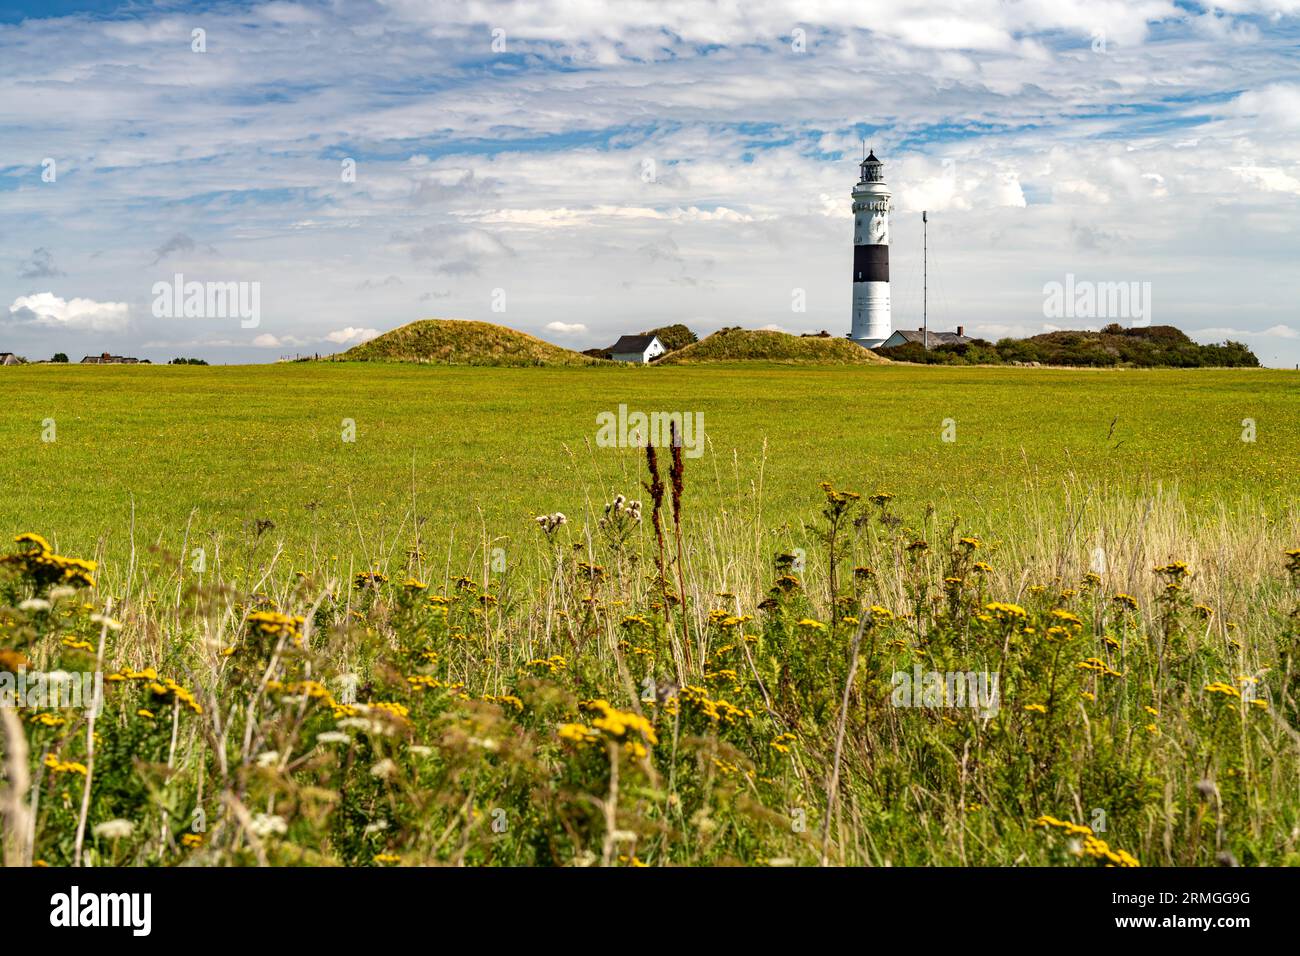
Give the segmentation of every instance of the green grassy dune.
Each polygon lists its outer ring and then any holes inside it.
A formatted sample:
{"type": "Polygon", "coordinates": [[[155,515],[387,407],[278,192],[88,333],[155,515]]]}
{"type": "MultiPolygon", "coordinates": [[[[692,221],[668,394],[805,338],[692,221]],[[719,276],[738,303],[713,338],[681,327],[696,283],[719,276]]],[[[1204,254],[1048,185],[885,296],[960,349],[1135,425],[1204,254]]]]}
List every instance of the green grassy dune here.
{"type": "Polygon", "coordinates": [[[762,362],[783,365],[885,365],[887,360],[847,339],[834,337],[800,336],[769,330],[724,329],[667,355],[657,364],[674,365],[762,362]]]}
{"type": "Polygon", "coordinates": [[[504,326],[469,320],[429,319],[409,323],[350,349],[338,357],[345,360],[474,366],[515,367],[544,366],[548,367],[585,366],[596,364],[595,360],[504,326]]]}

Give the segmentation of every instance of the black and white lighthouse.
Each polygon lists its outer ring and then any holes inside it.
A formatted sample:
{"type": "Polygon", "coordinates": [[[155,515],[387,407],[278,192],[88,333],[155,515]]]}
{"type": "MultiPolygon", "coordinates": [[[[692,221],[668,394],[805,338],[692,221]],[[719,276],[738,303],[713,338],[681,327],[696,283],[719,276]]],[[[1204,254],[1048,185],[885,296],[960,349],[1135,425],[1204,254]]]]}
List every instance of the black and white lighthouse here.
{"type": "Polygon", "coordinates": [[[864,347],[875,348],[892,334],[889,282],[888,246],[889,240],[888,218],[891,194],[882,177],[882,164],[871,151],[860,165],[860,178],[852,192],[854,220],[853,307],[850,338],[864,347]]]}

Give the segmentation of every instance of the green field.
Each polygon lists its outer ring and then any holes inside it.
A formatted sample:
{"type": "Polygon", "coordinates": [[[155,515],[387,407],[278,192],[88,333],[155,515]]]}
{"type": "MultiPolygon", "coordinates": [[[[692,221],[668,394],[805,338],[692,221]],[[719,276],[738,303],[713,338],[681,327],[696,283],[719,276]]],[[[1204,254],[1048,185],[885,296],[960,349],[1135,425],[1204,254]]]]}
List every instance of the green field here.
{"type": "Polygon", "coordinates": [[[1067,478],[1137,496],[1157,482],[1198,512],[1250,498],[1270,509],[1289,505],[1300,490],[1300,378],[1283,371],[1086,371],[893,367],[850,369],[675,368],[506,369],[334,364],[296,364],[246,367],[32,367],[4,369],[0,433],[7,462],[0,480],[0,531],[46,530],[68,549],[126,555],[133,513],[136,543],[178,546],[184,533],[235,535],[257,519],[269,519],[293,556],[322,541],[334,552],[371,553],[360,536],[394,532],[413,504],[434,538],[529,535],[529,516],[559,510],[573,516],[639,484],[642,458],[636,449],[596,448],[596,415],[626,403],[630,409],[703,412],[708,450],[692,464],[691,498],[704,510],[751,505],[759,476],[767,525],[797,521],[823,478],[865,492],[888,490],[910,503],[958,512],[979,531],[1020,514],[1027,483],[1038,486],[1049,502],[1062,500],[1067,478]],[[1257,441],[1242,442],[1243,418],[1256,422],[1257,441]],[[356,421],[356,442],[342,441],[343,419],[356,421]],[[944,419],[954,420],[956,442],[941,441],[944,419]],[[54,419],[57,441],[42,442],[45,419],[54,419]]]}
{"type": "Polygon", "coordinates": [[[308,363],[254,367],[21,367],[0,369],[0,532],[18,539],[0,548],[0,699],[16,673],[106,674],[106,707],[97,715],[45,697],[0,700],[5,861],[10,863],[158,865],[1137,865],[1300,865],[1300,489],[1296,373],[1273,371],[1120,371],[882,366],[855,368],[695,367],[491,368],[308,363]],[[597,417],[618,410],[704,414],[702,455],[604,445],[597,417]]]}

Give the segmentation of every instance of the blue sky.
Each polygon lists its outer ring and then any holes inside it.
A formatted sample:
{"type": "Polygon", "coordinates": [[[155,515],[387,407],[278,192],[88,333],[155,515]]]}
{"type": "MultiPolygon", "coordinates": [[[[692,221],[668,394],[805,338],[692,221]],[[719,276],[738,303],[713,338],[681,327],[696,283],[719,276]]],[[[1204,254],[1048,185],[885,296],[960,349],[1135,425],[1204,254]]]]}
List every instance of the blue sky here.
{"type": "Polygon", "coordinates": [[[895,198],[891,250],[895,327],[914,327],[920,319],[920,210],[930,210],[930,322],[990,337],[1033,334],[1063,323],[1044,316],[1044,284],[1065,280],[1151,283],[1152,322],[1179,326],[1201,341],[1244,340],[1270,365],[1300,364],[1295,265],[1300,258],[1300,0],[1232,0],[1218,7],[1153,0],[846,0],[597,4],[575,0],[208,3],[0,3],[0,349],[35,358],[114,351],[160,360],[194,354],[216,361],[272,361],[284,355],[333,351],[420,317],[495,320],[574,348],[608,344],[620,334],[681,320],[702,334],[725,325],[848,332],[852,188],[862,136],[884,161],[895,198]],[[156,283],[256,283],[261,307],[255,327],[235,315],[155,316],[156,283]]]}

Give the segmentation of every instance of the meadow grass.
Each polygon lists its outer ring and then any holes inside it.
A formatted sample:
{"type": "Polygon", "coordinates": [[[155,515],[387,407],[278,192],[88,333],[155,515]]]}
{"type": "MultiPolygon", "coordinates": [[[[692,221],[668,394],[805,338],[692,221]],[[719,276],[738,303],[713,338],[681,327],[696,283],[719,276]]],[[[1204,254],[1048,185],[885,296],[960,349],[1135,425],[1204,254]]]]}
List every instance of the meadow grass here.
{"type": "Polygon", "coordinates": [[[1294,375],[1282,372],[1142,372],[918,368],[468,369],[318,363],[246,368],[6,368],[0,531],[45,535],[13,544],[0,581],[0,647],[7,668],[112,674],[101,716],[37,706],[4,709],[6,857],[17,862],[175,863],[858,864],[1272,864],[1297,862],[1296,610],[1300,568],[1294,375]],[[618,407],[704,414],[707,447],[698,459],[658,449],[656,485],[644,449],[598,447],[595,416],[618,407]],[[996,706],[976,709],[929,684],[902,702],[896,674],[995,674],[996,706]],[[93,573],[59,555],[96,560],[93,573]]]}
{"type": "Polygon", "coordinates": [[[137,545],[179,544],[181,536],[237,535],[258,520],[272,520],[291,555],[314,547],[361,555],[357,530],[382,531],[410,506],[441,537],[518,536],[528,515],[559,510],[573,515],[639,483],[641,460],[635,449],[596,448],[596,415],[625,403],[632,409],[703,411],[708,450],[695,466],[692,499],[701,514],[754,505],[758,487],[765,528],[798,523],[809,489],[825,478],[865,491],[886,489],[994,529],[1019,520],[1027,484],[1047,489],[1045,505],[1059,511],[1067,477],[1130,495],[1159,484],[1200,514],[1250,501],[1274,510],[1296,500],[1300,445],[1295,373],[1264,371],[1086,371],[880,367],[853,369],[654,368],[550,369],[416,368],[396,365],[297,364],[257,367],[23,367],[4,370],[0,428],[6,463],[0,478],[0,530],[16,533],[38,523],[69,549],[124,556],[133,520],[137,545]],[[1257,441],[1241,441],[1245,418],[1257,422],[1257,441]],[[956,442],[940,441],[945,418],[956,422],[956,442]],[[356,421],[356,442],[342,441],[343,419],[356,421]],[[54,419],[57,441],[42,442],[44,420],[54,419]]]}

